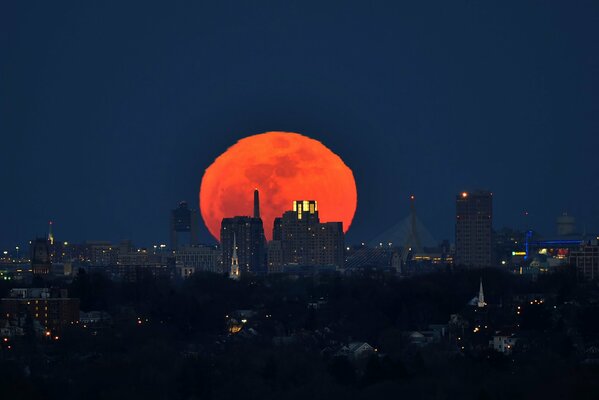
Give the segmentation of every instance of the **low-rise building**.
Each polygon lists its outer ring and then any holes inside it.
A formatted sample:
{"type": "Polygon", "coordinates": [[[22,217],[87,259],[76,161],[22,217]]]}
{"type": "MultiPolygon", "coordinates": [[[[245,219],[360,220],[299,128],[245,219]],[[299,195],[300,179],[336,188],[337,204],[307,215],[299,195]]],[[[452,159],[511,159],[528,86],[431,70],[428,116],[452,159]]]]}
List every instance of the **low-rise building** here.
{"type": "Polygon", "coordinates": [[[79,299],[68,297],[67,289],[29,288],[22,289],[12,289],[8,298],[1,298],[0,303],[1,315],[4,319],[15,322],[16,325],[23,327],[29,317],[38,323],[50,334],[54,334],[66,326],[79,322],[79,299]]]}
{"type": "Polygon", "coordinates": [[[175,252],[175,261],[182,266],[182,276],[186,277],[192,273],[202,271],[207,272],[220,273],[222,269],[221,266],[221,251],[216,246],[194,245],[187,246],[180,246],[175,252]]]}
{"type": "Polygon", "coordinates": [[[513,350],[518,340],[518,338],[512,333],[500,332],[496,332],[492,338],[489,342],[489,346],[494,350],[503,354],[510,354],[513,350]]]}

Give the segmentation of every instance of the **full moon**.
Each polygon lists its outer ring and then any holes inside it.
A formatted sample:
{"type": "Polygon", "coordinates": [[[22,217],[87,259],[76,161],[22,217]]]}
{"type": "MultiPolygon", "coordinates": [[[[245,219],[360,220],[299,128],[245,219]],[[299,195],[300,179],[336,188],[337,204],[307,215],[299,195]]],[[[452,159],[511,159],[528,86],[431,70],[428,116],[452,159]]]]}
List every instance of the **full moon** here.
{"type": "Polygon", "coordinates": [[[342,221],[345,232],[350,227],[357,205],[357,192],[353,173],[341,158],[320,142],[298,133],[284,132],[266,132],[241,139],[222,154],[207,168],[202,179],[199,196],[200,209],[204,221],[211,234],[219,241],[221,221],[224,217],[249,216],[253,214],[253,189],[258,189],[260,193],[260,210],[267,240],[272,240],[273,219],[292,209],[293,200],[317,200],[320,222],[342,221]]]}

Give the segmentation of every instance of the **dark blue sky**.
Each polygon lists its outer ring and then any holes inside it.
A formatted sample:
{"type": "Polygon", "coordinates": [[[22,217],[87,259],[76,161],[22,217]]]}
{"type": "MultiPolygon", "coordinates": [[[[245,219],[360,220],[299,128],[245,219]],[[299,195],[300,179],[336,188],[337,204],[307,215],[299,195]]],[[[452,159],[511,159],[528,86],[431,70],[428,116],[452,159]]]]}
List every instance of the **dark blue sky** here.
{"type": "Polygon", "coordinates": [[[296,131],[323,141],[353,169],[358,185],[359,207],[347,240],[354,242],[370,239],[408,214],[408,194],[416,193],[420,217],[437,239],[453,238],[454,196],[458,191],[480,187],[494,191],[495,227],[522,225],[520,213],[528,208],[532,225],[545,232],[553,233],[555,216],[567,210],[590,230],[599,230],[599,189],[597,156],[599,149],[599,5],[596,1],[556,2],[442,1],[427,2],[367,1],[171,2],[5,2],[0,9],[0,138],[0,246],[11,247],[46,231],[47,220],[54,219],[58,239],[71,241],[130,238],[141,245],[168,240],[168,212],[183,198],[197,206],[197,194],[203,171],[223,150],[243,136],[270,130],[296,131]]]}

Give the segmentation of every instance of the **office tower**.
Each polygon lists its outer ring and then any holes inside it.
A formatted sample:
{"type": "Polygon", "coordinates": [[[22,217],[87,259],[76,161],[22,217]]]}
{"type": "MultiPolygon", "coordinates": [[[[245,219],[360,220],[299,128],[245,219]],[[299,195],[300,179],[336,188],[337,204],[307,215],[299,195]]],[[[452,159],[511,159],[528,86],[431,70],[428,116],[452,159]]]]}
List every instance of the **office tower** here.
{"type": "MultiPolygon", "coordinates": [[[[284,213],[280,221],[280,228],[282,259],[283,264],[293,264],[311,266],[335,266],[342,269],[344,260],[344,237],[342,223],[338,222],[321,223],[319,219],[317,202],[313,200],[300,200],[293,202],[293,209],[284,213]]],[[[275,220],[275,232],[278,228],[278,221],[275,220]]]]}
{"type": "Polygon", "coordinates": [[[583,243],[579,248],[570,252],[570,262],[576,269],[578,278],[582,280],[595,280],[599,279],[599,238],[583,243]]]}
{"type": "Polygon", "coordinates": [[[277,241],[281,241],[282,239],[282,234],[281,230],[282,218],[277,216],[274,220],[273,225],[273,240],[277,241]]]}
{"type": "Polygon", "coordinates": [[[187,202],[182,201],[177,208],[171,211],[170,228],[170,233],[171,249],[176,250],[181,245],[193,245],[198,243],[198,228],[199,218],[198,211],[189,208],[187,202]],[[186,241],[182,236],[183,235],[188,236],[186,241]]]}
{"type": "Polygon", "coordinates": [[[48,275],[51,271],[51,263],[49,243],[47,239],[43,238],[37,238],[32,242],[31,247],[31,261],[32,271],[34,275],[48,275]]]}
{"type": "Polygon", "coordinates": [[[574,217],[569,215],[565,212],[556,219],[556,223],[558,236],[562,237],[567,236],[571,236],[576,234],[576,221],[574,217]]]}
{"type": "Polygon", "coordinates": [[[275,217],[273,224],[273,239],[268,243],[267,250],[267,267],[268,273],[279,273],[283,272],[283,262],[282,239],[282,217],[275,217]]]}
{"type": "Polygon", "coordinates": [[[267,271],[269,274],[274,273],[279,273],[283,272],[283,265],[282,244],[281,240],[273,240],[268,243],[267,248],[267,271]]]}
{"type": "MultiPolygon", "coordinates": [[[[221,225],[221,232],[220,239],[222,251],[223,272],[229,273],[229,265],[232,259],[233,253],[233,248],[236,247],[240,272],[242,275],[247,273],[260,274],[266,272],[266,243],[262,219],[258,217],[239,216],[228,218],[223,218],[221,225]]],[[[254,193],[254,215],[260,215],[259,206],[259,198],[256,190],[254,193]]]]}
{"type": "Polygon", "coordinates": [[[471,268],[491,267],[492,245],[492,193],[485,191],[479,191],[475,192],[464,192],[456,196],[456,265],[462,265],[471,268]]]}

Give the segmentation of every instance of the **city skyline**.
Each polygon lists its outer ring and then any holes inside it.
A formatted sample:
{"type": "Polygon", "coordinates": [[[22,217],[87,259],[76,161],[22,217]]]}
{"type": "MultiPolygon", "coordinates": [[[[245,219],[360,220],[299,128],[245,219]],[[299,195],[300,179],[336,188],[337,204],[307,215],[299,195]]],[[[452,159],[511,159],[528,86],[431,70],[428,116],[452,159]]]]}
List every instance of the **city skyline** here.
{"type": "MultiPolygon", "coordinates": [[[[241,137],[274,129],[300,132],[324,142],[353,168],[360,196],[355,221],[347,235],[350,242],[366,241],[410,213],[398,211],[398,202],[415,192],[421,218],[439,239],[453,237],[453,195],[465,190],[486,189],[495,192],[497,226],[517,226],[525,209],[540,232],[551,232],[554,218],[566,210],[591,230],[599,225],[598,191],[593,166],[599,123],[595,110],[598,103],[596,24],[597,7],[580,4],[436,4],[433,16],[424,4],[390,4],[370,7],[350,1],[341,12],[334,4],[288,8],[278,5],[261,10],[244,4],[233,10],[218,4],[192,6],[185,13],[173,8],[165,22],[130,28],[129,20],[161,21],[164,14],[151,4],[142,9],[124,4],[118,11],[86,4],[71,4],[78,18],[72,19],[58,7],[41,4],[35,13],[19,3],[11,3],[0,24],[10,41],[2,41],[4,86],[0,124],[5,152],[0,160],[4,190],[12,195],[0,197],[0,243],[6,247],[27,241],[36,233],[45,233],[47,220],[56,220],[56,231],[73,240],[134,238],[144,244],[163,236],[169,219],[164,212],[183,199],[194,205],[203,172],[219,154],[241,137]],[[124,67],[111,61],[122,58],[124,67]]],[[[199,241],[207,242],[208,234],[202,226],[199,241]]]]}
{"type": "MultiPolygon", "coordinates": [[[[547,231],[542,231],[531,225],[528,210],[522,210],[519,223],[515,226],[493,223],[492,228],[494,232],[505,228],[517,230],[524,232],[530,230],[549,237],[559,236],[559,219],[567,215],[573,221],[575,233],[582,234],[593,234],[599,231],[591,228],[585,223],[576,218],[573,214],[565,211],[553,216],[546,216],[542,225],[547,227],[547,231]]],[[[126,240],[131,240],[141,247],[150,248],[154,245],[159,244],[172,243],[175,232],[172,227],[173,222],[167,211],[165,219],[166,225],[164,231],[160,232],[157,236],[146,241],[142,241],[135,237],[123,237],[109,238],[93,236],[89,238],[74,239],[59,231],[59,240],[64,240],[75,243],[79,243],[99,241],[107,241],[117,243],[126,240]]],[[[347,232],[346,236],[354,237],[355,240],[348,240],[350,244],[373,243],[375,236],[380,237],[381,233],[406,218],[410,218],[411,213],[410,208],[413,203],[417,202],[415,194],[410,194],[403,202],[405,214],[384,227],[379,227],[377,231],[366,238],[355,238],[355,235],[351,235],[351,229],[347,232]]],[[[22,242],[13,241],[8,245],[0,245],[0,250],[16,252],[16,246],[21,250],[32,241],[39,238],[49,238],[50,232],[54,238],[56,229],[56,220],[51,220],[45,223],[46,229],[38,231],[22,242]]],[[[204,231],[203,240],[194,239],[195,243],[209,245],[220,243],[209,232],[198,212],[193,210],[192,206],[193,217],[196,225],[194,235],[199,231],[204,231]]],[[[451,234],[447,237],[439,237],[436,233],[434,221],[425,227],[432,229],[433,237],[439,243],[444,240],[449,240],[452,244],[456,241],[455,228],[455,208],[449,217],[454,223],[451,234]]],[[[225,216],[231,218],[238,216],[245,216],[250,217],[252,213],[252,205],[248,202],[248,212],[245,214],[225,216]]],[[[453,199],[466,193],[473,193],[481,191],[478,189],[470,191],[460,191],[453,194],[453,199]]],[[[183,205],[187,208],[187,201],[182,199],[179,203],[179,208],[183,205]]],[[[495,216],[495,201],[492,208],[495,216]]],[[[423,211],[419,209],[419,219],[423,211]]],[[[268,230],[266,226],[264,230],[272,231],[272,227],[268,230]]],[[[176,212],[171,207],[171,213],[176,212]]],[[[398,204],[402,205],[400,200],[398,204]]]]}

